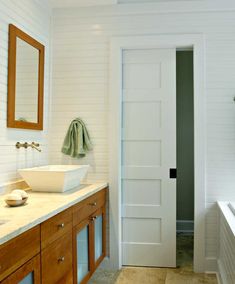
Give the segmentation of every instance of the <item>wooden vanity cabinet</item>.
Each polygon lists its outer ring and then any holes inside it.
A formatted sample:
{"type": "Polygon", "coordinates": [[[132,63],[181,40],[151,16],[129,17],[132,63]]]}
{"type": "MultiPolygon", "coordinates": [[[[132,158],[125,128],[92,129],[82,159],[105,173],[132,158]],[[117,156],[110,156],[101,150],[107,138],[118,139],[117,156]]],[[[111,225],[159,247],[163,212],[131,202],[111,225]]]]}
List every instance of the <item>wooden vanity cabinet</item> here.
{"type": "Polygon", "coordinates": [[[106,189],[103,189],[82,201],[58,214],[0,246],[0,283],[5,284],[16,284],[20,283],[35,284],[73,284],[83,284],[87,283],[89,279],[105,256],[106,240],[106,216],[105,211],[106,189]]]}

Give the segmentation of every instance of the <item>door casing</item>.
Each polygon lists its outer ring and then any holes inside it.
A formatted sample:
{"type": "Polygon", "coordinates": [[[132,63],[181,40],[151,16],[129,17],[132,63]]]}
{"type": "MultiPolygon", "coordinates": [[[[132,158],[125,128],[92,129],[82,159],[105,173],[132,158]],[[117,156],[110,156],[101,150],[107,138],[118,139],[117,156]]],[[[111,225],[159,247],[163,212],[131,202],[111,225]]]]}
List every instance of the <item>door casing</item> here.
{"type": "Polygon", "coordinates": [[[166,48],[193,48],[194,54],[194,154],[195,158],[194,165],[194,262],[194,272],[205,272],[205,266],[205,193],[206,183],[205,179],[206,163],[206,121],[205,117],[206,109],[204,83],[204,36],[201,34],[173,34],[171,35],[139,36],[121,37],[112,37],[110,45],[110,74],[109,97],[109,193],[110,203],[109,207],[110,221],[110,256],[108,266],[112,269],[120,269],[122,265],[121,246],[121,164],[121,139],[122,135],[121,130],[122,98],[122,51],[128,49],[166,48]]]}

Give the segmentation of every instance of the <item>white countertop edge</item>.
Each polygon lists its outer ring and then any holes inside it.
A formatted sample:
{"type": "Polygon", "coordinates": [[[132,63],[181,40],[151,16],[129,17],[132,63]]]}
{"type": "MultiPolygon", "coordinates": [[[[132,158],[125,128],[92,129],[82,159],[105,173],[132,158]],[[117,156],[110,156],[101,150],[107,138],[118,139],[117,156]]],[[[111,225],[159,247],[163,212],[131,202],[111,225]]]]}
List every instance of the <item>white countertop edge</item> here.
{"type": "MultiPolygon", "coordinates": [[[[95,184],[90,184],[77,192],[82,193],[84,190],[83,194],[77,197],[72,200],[67,202],[65,200],[65,204],[60,205],[56,208],[31,220],[31,221],[26,223],[21,226],[20,226],[8,233],[4,233],[2,237],[0,232],[0,245],[1,245],[12,239],[25,232],[38,225],[59,213],[72,206],[79,202],[80,202],[94,194],[107,187],[109,183],[96,183],[98,184],[93,183],[95,184]],[[91,190],[90,187],[95,187],[91,190]]],[[[5,228],[4,227],[4,226],[10,223],[14,222],[14,220],[12,220],[6,223],[7,224],[0,225],[0,231],[5,228]]],[[[36,193],[39,194],[44,194],[42,193],[36,193]]],[[[30,198],[29,201],[30,203],[30,198]]]]}
{"type": "Polygon", "coordinates": [[[235,239],[235,216],[231,210],[228,205],[231,202],[217,202],[218,206],[219,206],[220,210],[225,218],[229,226],[234,237],[235,239]]]}

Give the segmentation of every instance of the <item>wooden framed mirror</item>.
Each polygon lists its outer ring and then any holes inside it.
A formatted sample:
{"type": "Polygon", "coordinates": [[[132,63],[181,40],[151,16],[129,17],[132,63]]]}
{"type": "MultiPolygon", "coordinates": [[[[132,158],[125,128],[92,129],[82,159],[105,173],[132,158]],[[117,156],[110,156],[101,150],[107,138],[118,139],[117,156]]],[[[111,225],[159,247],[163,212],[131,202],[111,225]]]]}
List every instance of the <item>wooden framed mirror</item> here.
{"type": "Polygon", "coordinates": [[[43,129],[43,104],[44,82],[44,46],[36,40],[15,26],[11,24],[9,26],[9,39],[8,62],[8,92],[7,127],[14,128],[41,130],[43,129]]]}

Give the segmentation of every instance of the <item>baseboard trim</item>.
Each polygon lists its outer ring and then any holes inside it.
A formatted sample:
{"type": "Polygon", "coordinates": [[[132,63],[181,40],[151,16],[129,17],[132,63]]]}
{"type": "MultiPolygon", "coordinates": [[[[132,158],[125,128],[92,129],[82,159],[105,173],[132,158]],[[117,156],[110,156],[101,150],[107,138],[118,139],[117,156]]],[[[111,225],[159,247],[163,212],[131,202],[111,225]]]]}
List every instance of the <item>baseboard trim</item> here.
{"type": "Polygon", "coordinates": [[[224,270],[223,265],[220,260],[217,261],[218,271],[218,277],[221,284],[227,284],[227,280],[226,279],[224,270]]]}
{"type": "Polygon", "coordinates": [[[107,256],[106,256],[101,263],[100,266],[101,269],[113,271],[117,271],[117,269],[115,269],[112,265],[110,261],[110,258],[107,256]]]}
{"type": "Polygon", "coordinates": [[[176,224],[177,232],[178,233],[191,233],[191,235],[194,231],[194,221],[192,220],[177,220],[177,226],[176,224]]]}
{"type": "Polygon", "coordinates": [[[214,273],[216,274],[217,283],[219,284],[223,284],[222,280],[219,274],[219,272],[214,273]]]}
{"type": "MultiPolygon", "coordinates": [[[[206,258],[205,261],[205,273],[212,274],[216,274],[216,279],[217,277],[218,284],[227,284],[223,276],[223,270],[220,263],[217,259],[218,258],[206,258]]],[[[113,268],[110,262],[110,258],[109,257],[105,257],[100,266],[101,269],[104,269],[116,271],[117,270],[113,268]]]]}

